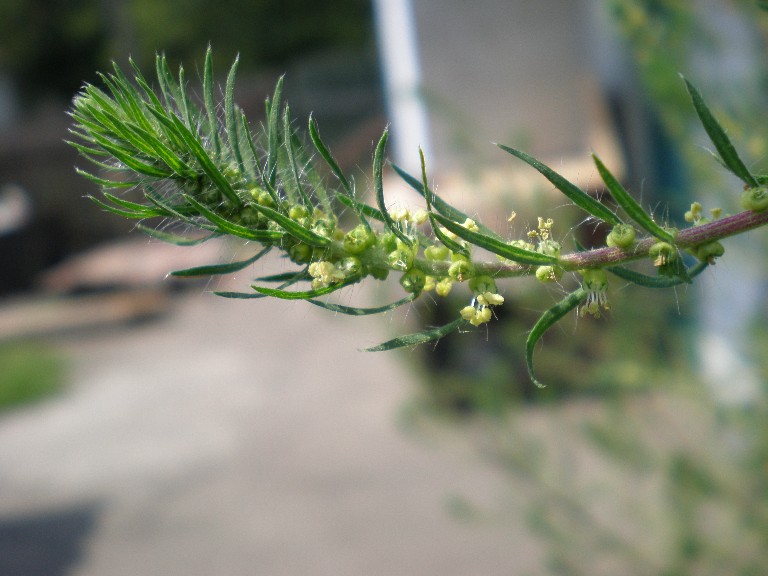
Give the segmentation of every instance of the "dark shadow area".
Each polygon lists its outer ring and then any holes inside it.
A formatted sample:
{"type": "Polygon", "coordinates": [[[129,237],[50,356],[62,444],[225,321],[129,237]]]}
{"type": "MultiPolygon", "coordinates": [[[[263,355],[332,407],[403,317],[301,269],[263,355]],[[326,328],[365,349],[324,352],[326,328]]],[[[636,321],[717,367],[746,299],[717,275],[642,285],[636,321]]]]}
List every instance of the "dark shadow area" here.
{"type": "Polygon", "coordinates": [[[71,573],[72,569],[82,558],[85,542],[95,527],[98,514],[98,506],[89,504],[45,513],[0,519],[0,574],[12,576],[64,576],[71,573]]]}

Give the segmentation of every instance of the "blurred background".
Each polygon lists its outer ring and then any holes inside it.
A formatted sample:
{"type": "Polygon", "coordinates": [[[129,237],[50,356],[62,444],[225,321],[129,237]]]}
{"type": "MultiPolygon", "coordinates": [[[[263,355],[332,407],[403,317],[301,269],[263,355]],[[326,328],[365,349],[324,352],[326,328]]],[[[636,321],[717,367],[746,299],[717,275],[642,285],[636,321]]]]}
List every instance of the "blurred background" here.
{"type": "MultiPolygon", "coordinates": [[[[371,356],[357,350],[399,334],[452,319],[467,297],[417,303],[404,313],[364,319],[339,317],[301,303],[217,300],[210,290],[244,289],[259,275],[280,271],[279,259],[258,264],[233,278],[181,282],[166,275],[171,270],[236,258],[246,247],[225,241],[191,248],[162,245],[84,198],[98,191],[73,171],[82,162],[67,144],[70,101],[84,82],[100,83],[97,72],[128,65],[129,54],[151,78],[155,54],[163,51],[196,87],[209,43],[220,74],[240,54],[237,101],[256,125],[278,77],[285,74],[285,96],[301,125],[312,111],[342,168],[367,187],[374,143],[389,124],[392,160],[415,173],[421,144],[437,192],[501,233],[519,237],[541,216],[554,217],[557,240],[599,246],[606,231],[586,226],[544,179],[490,144],[497,141],[528,151],[590,191],[601,192],[589,155],[593,150],[660,219],[680,226],[692,200],[736,212],[740,186],[713,160],[678,73],[696,83],[754,172],[765,170],[768,134],[758,119],[766,115],[768,15],[750,0],[683,2],[660,0],[478,0],[230,0],[213,5],[196,0],[0,0],[0,575],[229,574],[763,574],[768,556],[768,429],[765,232],[725,241],[726,256],[692,286],[662,293],[611,281],[609,318],[567,319],[545,337],[536,362],[546,390],[533,389],[526,374],[522,348],[529,327],[576,281],[570,277],[548,291],[531,281],[508,282],[498,322],[415,350],[371,356]]],[[[381,304],[397,287],[355,287],[354,303],[381,304]]],[[[419,200],[390,174],[384,184],[392,202],[417,205],[419,200]]]]}

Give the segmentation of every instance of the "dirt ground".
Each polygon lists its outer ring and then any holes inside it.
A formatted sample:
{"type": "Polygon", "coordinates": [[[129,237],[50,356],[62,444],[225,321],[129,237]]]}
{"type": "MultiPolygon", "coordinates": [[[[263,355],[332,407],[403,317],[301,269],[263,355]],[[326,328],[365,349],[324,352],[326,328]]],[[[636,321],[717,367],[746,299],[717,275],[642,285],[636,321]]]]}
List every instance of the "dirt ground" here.
{"type": "Polygon", "coordinates": [[[0,574],[37,576],[238,575],[501,575],[538,573],[542,554],[525,528],[524,514],[477,520],[456,513],[453,503],[468,500],[493,508],[498,500],[510,501],[509,479],[465,444],[438,433],[426,436],[403,429],[402,418],[418,387],[407,365],[408,353],[368,354],[358,350],[407,329],[399,318],[342,318],[302,302],[226,300],[200,290],[178,294],[165,316],[136,325],[86,330],[51,338],[71,359],[70,386],[62,396],[0,417],[0,574]]]}

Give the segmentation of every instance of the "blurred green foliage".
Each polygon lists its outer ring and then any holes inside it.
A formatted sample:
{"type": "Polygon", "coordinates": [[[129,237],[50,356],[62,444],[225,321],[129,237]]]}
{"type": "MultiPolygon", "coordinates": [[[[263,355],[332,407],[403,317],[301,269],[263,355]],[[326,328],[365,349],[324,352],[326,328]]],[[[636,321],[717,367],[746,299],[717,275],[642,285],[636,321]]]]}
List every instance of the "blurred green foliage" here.
{"type": "Polygon", "coordinates": [[[66,362],[60,353],[41,343],[40,342],[7,342],[0,344],[0,411],[37,401],[59,392],[62,388],[66,371],[66,362]]]}
{"type": "Polygon", "coordinates": [[[194,0],[69,0],[65,3],[46,0],[0,0],[0,71],[5,71],[17,82],[24,105],[42,98],[70,99],[84,81],[96,81],[95,70],[107,69],[111,60],[123,61],[130,53],[142,68],[152,68],[156,51],[165,52],[172,61],[196,59],[210,42],[216,49],[216,59],[229,64],[238,52],[247,66],[283,66],[291,60],[325,49],[360,50],[373,45],[370,2],[360,0],[227,0],[216,3],[194,0]]]}

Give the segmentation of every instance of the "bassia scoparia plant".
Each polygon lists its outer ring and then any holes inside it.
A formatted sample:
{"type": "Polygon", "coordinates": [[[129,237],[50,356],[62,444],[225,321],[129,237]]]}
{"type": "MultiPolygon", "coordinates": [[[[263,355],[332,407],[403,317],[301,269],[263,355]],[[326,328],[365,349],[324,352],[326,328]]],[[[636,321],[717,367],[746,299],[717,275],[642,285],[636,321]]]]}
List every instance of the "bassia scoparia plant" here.
{"type": "Polygon", "coordinates": [[[542,283],[559,282],[567,272],[578,278],[578,286],[542,315],[527,337],[526,356],[530,379],[539,386],[532,367],[535,348],[545,331],[570,312],[598,317],[609,308],[609,277],[659,290],[690,282],[725,252],[720,240],[768,223],[768,177],[750,172],[693,84],[684,80],[693,105],[716,150],[716,160],[745,183],[738,199],[743,211],[724,216],[718,208],[706,211],[696,202],[684,216],[690,225],[679,230],[659,223],[629,193],[597,156],[592,157],[608,192],[603,199],[590,195],[538,160],[517,149],[499,144],[499,148],[537,170],[593,221],[610,227],[606,246],[586,250],[575,241],[571,253],[552,236],[553,220],[544,217],[522,238],[506,238],[440,198],[430,187],[422,153],[421,174],[414,176],[393,165],[394,170],[424,199],[423,211],[388,210],[382,178],[388,134],[385,130],[374,151],[373,172],[374,203],[367,203],[350,176],[344,174],[321,137],[316,122],[310,115],[307,144],[294,128],[289,107],[282,104],[282,81],[267,101],[265,125],[254,131],[233,99],[237,60],[229,71],[221,103],[216,97],[210,49],[205,60],[201,106],[189,94],[183,68],[174,76],[164,56],[157,56],[155,89],[132,62],[132,80],[118,67],[101,77],[104,87],[86,85],[74,100],[71,113],[74,123],[71,142],[96,168],[79,173],[102,186],[102,197],[91,199],[114,214],[141,221],[159,219],[204,231],[204,236],[191,237],[140,225],[146,233],[170,242],[189,246],[221,235],[239,238],[259,246],[248,260],[175,271],[176,276],[228,274],[243,269],[274,249],[280,251],[295,264],[295,269],[258,279],[251,293],[216,292],[220,296],[245,299],[269,297],[306,301],[335,312],[359,316],[385,312],[409,303],[428,291],[445,298],[452,289],[467,290],[467,303],[448,324],[393,339],[367,350],[384,351],[431,341],[461,329],[480,326],[494,319],[494,308],[505,301],[498,286],[499,280],[532,276],[542,283]],[[331,303],[323,297],[364,280],[382,280],[396,273],[405,295],[399,300],[369,309],[331,303]],[[648,275],[631,267],[634,261],[651,260],[657,273],[648,275]],[[144,202],[127,201],[118,191],[137,188],[143,192],[144,202]],[[353,210],[357,220],[350,228],[340,226],[339,211],[353,210]],[[328,182],[312,159],[319,158],[333,176],[328,182]]]}

